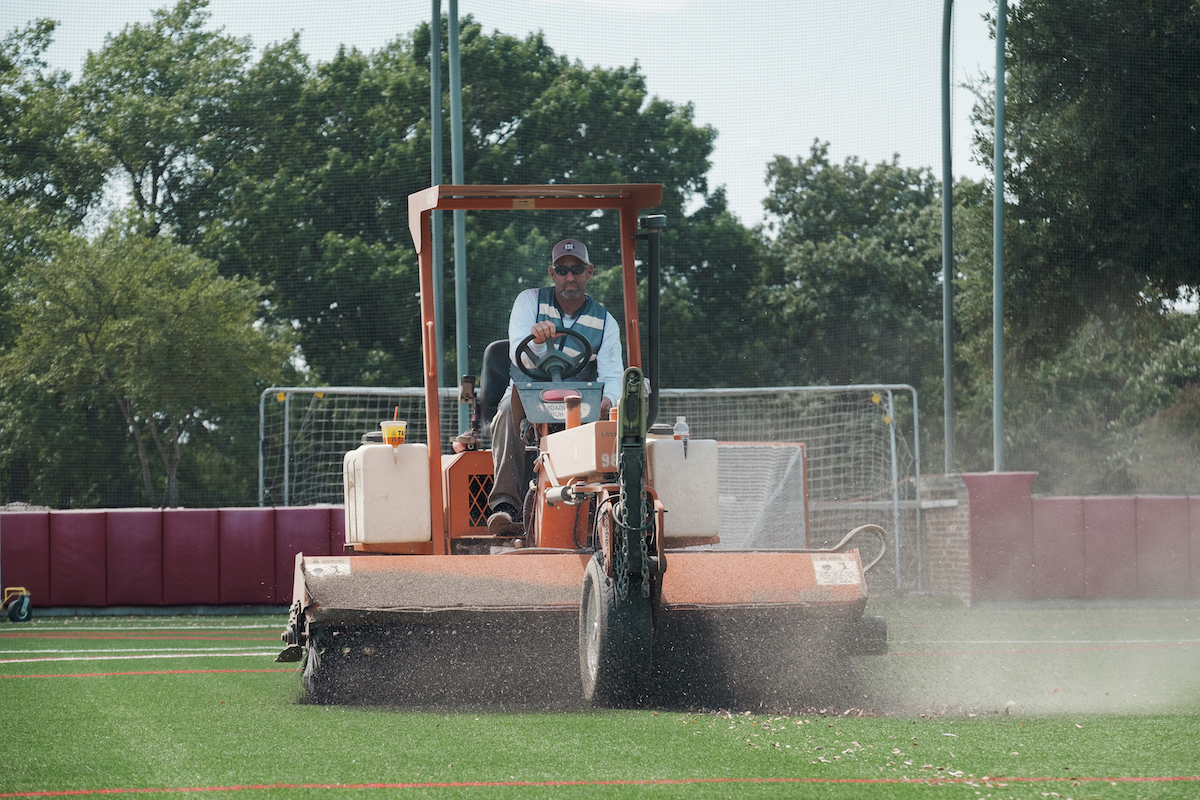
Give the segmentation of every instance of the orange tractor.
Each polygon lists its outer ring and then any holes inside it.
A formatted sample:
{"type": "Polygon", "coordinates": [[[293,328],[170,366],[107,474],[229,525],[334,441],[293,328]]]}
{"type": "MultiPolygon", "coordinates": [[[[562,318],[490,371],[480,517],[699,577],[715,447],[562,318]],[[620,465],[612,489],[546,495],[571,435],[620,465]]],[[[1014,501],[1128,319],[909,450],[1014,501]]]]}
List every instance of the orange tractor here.
{"type": "MultiPolygon", "coordinates": [[[[657,411],[658,239],[664,217],[638,215],[662,203],[659,184],[435,187],[410,195],[409,218],[420,266],[427,442],[366,442],[344,458],[346,556],[296,556],[293,602],[279,661],[303,661],[304,688],[312,701],[372,700],[422,703],[518,704],[632,706],[653,703],[724,706],[791,702],[848,654],[886,653],[886,624],[863,614],[867,599],[864,569],[856,549],[815,550],[741,551],[719,549],[717,441],[647,435],[657,411]],[[514,383],[537,439],[527,454],[535,477],[526,501],[525,529],[510,536],[491,536],[486,526],[486,503],[493,476],[492,452],[481,448],[476,426],[456,439],[458,453],[445,453],[439,415],[430,212],[454,210],[605,210],[619,213],[627,365],[618,403],[607,419],[599,419],[601,384],[571,380],[590,354],[571,359],[552,347],[525,370],[530,380],[514,383]],[[648,241],[648,377],[643,372],[635,252],[638,238],[648,241]]],[[[460,386],[460,401],[471,405],[473,420],[489,419],[509,383],[509,345],[505,340],[487,347],[478,391],[469,375],[460,386]]],[[[875,532],[882,548],[883,530],[865,525],[853,533],[875,532]]]]}

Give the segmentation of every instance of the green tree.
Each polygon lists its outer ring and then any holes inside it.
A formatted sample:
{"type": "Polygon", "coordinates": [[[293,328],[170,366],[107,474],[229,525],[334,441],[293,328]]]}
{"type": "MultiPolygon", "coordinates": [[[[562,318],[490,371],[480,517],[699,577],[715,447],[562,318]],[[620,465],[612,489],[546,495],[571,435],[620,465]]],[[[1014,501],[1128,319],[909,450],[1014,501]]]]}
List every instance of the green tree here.
{"type": "MultiPolygon", "coordinates": [[[[1039,471],[1037,491],[1099,492],[1174,491],[1180,486],[1146,463],[1151,449],[1168,461],[1169,445],[1191,440],[1180,425],[1193,418],[1194,394],[1188,385],[1200,379],[1187,332],[1195,316],[1173,312],[1171,300],[1190,293],[1200,279],[1200,138],[1197,134],[1200,13],[1194,4],[1034,0],[1009,9],[1006,51],[1005,397],[1006,467],[1039,471]]],[[[956,314],[963,331],[956,368],[960,467],[986,470],[991,464],[992,367],[991,186],[971,188],[971,201],[956,214],[956,243],[964,249],[956,291],[956,314]]],[[[994,91],[981,83],[975,113],[977,149],[989,167],[993,162],[994,91]]]]}
{"type": "Polygon", "coordinates": [[[257,144],[253,99],[243,95],[244,75],[250,56],[250,42],[205,29],[207,0],[180,0],[173,8],[155,11],[151,25],[134,24],[115,35],[106,36],[104,47],[88,55],[76,94],[83,108],[84,124],[90,142],[102,149],[111,167],[127,182],[147,235],[156,236],[165,228],[179,241],[189,243],[210,219],[229,164],[240,152],[257,144]]]}
{"type": "Polygon", "coordinates": [[[255,322],[265,288],[247,279],[220,279],[214,265],[179,245],[110,229],[93,242],[70,236],[59,242],[51,259],[27,264],[10,288],[16,301],[10,313],[20,327],[15,345],[0,357],[0,373],[7,382],[27,382],[44,389],[72,396],[107,396],[116,405],[134,442],[148,502],[157,503],[148,449],[151,442],[161,458],[164,482],[162,504],[176,505],[181,447],[197,426],[216,426],[212,409],[234,401],[253,399],[256,381],[276,378],[287,355],[287,345],[255,322]]]}
{"type": "Polygon", "coordinates": [[[661,384],[665,387],[736,387],[769,385],[779,378],[773,368],[774,357],[767,343],[776,325],[755,296],[764,268],[765,248],[758,233],[746,227],[727,210],[724,189],[716,189],[696,212],[677,221],[668,219],[668,229],[663,235],[664,288],[661,302],[662,320],[661,384]]]}
{"type": "Polygon", "coordinates": [[[840,383],[899,382],[920,385],[936,355],[940,334],[940,185],[928,170],[900,167],[895,159],[870,167],[851,156],[842,166],[830,163],[827,144],[814,141],[808,158],[794,161],[779,155],[767,168],[770,192],[765,204],[776,235],[769,248],[771,260],[759,297],[776,325],[769,334],[779,342],[774,370],[781,383],[840,383]]]}
{"type": "MultiPolygon", "coordinates": [[[[44,252],[45,233],[55,229],[70,229],[80,224],[102,189],[104,170],[97,151],[83,140],[79,128],[79,108],[69,94],[67,73],[49,73],[42,54],[51,45],[55,22],[40,19],[25,28],[12,31],[0,39],[0,284],[6,283],[21,260],[44,252]]],[[[12,339],[13,330],[0,321],[0,346],[12,339]]],[[[8,298],[0,293],[0,312],[8,305],[8,298]]]]}
{"type": "MultiPolygon", "coordinates": [[[[1187,413],[1162,415],[1157,425],[1145,426],[1145,420],[1176,401],[1191,402],[1185,390],[1200,364],[1194,357],[1194,314],[1160,312],[1152,306],[1124,308],[1099,304],[1081,321],[1057,332],[1053,345],[1047,345],[1012,315],[1005,319],[1005,462],[1008,469],[1038,471],[1036,492],[1082,494],[1175,491],[1179,481],[1171,482],[1152,463],[1169,460],[1170,445],[1190,438],[1177,429],[1172,442],[1165,434],[1176,422],[1190,418],[1187,413]],[[1163,457],[1147,457],[1151,450],[1163,457]]],[[[988,470],[992,465],[993,366],[992,361],[992,202],[988,186],[966,182],[955,187],[956,248],[961,248],[955,287],[955,315],[961,334],[956,344],[957,462],[963,471],[988,470]]],[[[1021,242],[1023,221],[1006,219],[1006,242],[1021,242]]],[[[1013,305],[1037,302],[1018,293],[1011,278],[1006,281],[1006,296],[1013,305]]],[[[1041,313],[1056,314],[1056,305],[1046,304],[1041,313]]]]}
{"type": "MultiPolygon", "coordinates": [[[[80,109],[71,96],[67,73],[49,72],[42,55],[52,42],[55,22],[40,19],[23,28],[11,31],[0,38],[0,353],[16,338],[17,328],[4,312],[12,306],[7,286],[14,273],[28,260],[44,257],[54,232],[72,229],[79,225],[100,194],[105,170],[100,153],[80,133],[80,109]]],[[[86,504],[124,482],[108,468],[106,442],[96,429],[103,426],[96,413],[64,396],[45,393],[25,383],[6,381],[0,385],[0,496],[66,506],[86,504]]]]}
{"type": "MultiPolygon", "coordinates": [[[[104,169],[97,149],[85,141],[79,129],[80,109],[68,90],[69,75],[62,72],[49,73],[42,55],[52,42],[55,23],[49,20],[38,20],[24,29],[14,30],[0,39],[0,202],[16,207],[35,210],[55,224],[71,226],[79,223],[102,189],[104,169]]],[[[26,241],[24,237],[5,237],[4,247],[7,252],[26,241]]]]}
{"type": "MultiPolygon", "coordinates": [[[[415,256],[408,230],[407,195],[429,184],[428,26],[369,55],[349,49],[311,70],[276,134],[286,145],[286,160],[268,152],[232,163],[239,175],[229,208],[230,224],[213,228],[203,251],[220,262],[226,274],[244,274],[275,285],[279,315],[296,326],[306,360],[322,380],[337,384],[406,384],[420,381],[420,335],[415,256]]],[[[692,109],[650,97],[638,68],[589,69],[554,54],[539,34],[522,39],[484,30],[468,16],[462,26],[465,173],[468,184],[662,181],[666,188],[665,209],[683,241],[691,224],[684,208],[703,203],[714,130],[694,124],[692,109]]],[[[512,296],[526,285],[541,285],[553,241],[569,235],[587,239],[594,260],[605,271],[617,263],[618,233],[614,215],[477,213],[468,219],[469,304],[472,358],[478,358],[489,341],[504,336],[512,296]]],[[[453,293],[447,290],[447,351],[454,355],[453,293]]],[[[734,232],[730,220],[707,237],[734,232]]],[[[453,287],[450,263],[445,264],[445,286],[453,287]]],[[[476,368],[451,365],[449,375],[476,368]]]]}
{"type": "MultiPolygon", "coordinates": [[[[1034,0],[1010,7],[1006,42],[1006,193],[1012,200],[1008,213],[1020,222],[1007,244],[1014,302],[1010,306],[1017,341],[1035,357],[1061,345],[1074,329],[1105,308],[1125,309],[1176,297],[1180,288],[1200,286],[1200,91],[1196,91],[1200,67],[1200,6],[1183,0],[1154,3],[1083,0],[1034,0]]],[[[986,163],[992,164],[993,91],[983,91],[976,112],[976,141],[986,163]]]]}
{"type": "Polygon", "coordinates": [[[249,93],[273,98],[271,137],[261,148],[231,163],[236,180],[225,211],[226,224],[209,229],[202,251],[222,264],[224,274],[244,274],[273,285],[277,317],[294,325],[307,363],[324,383],[402,385],[420,376],[420,332],[415,259],[407,227],[407,194],[428,185],[428,136],[416,131],[428,102],[428,72],[412,64],[409,44],[402,39],[369,56],[355,50],[341,50],[331,62],[310,69],[291,43],[267,52],[275,65],[248,74],[249,93]]]}

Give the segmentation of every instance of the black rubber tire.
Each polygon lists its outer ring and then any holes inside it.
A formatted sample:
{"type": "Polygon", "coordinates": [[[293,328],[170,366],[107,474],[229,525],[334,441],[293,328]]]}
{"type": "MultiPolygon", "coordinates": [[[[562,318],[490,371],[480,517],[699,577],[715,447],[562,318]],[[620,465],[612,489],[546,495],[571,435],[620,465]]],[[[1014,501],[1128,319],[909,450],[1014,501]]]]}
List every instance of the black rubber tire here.
{"type": "Polygon", "coordinates": [[[315,704],[328,704],[336,702],[336,694],[333,680],[337,659],[331,649],[323,646],[324,636],[310,634],[308,638],[303,675],[303,682],[306,700],[315,704]]]}
{"type": "Polygon", "coordinates": [[[18,595],[9,605],[7,609],[7,614],[10,620],[15,623],[28,622],[33,618],[30,595],[18,595]]]}
{"type": "Polygon", "coordinates": [[[615,584],[605,573],[598,552],[589,562],[584,575],[581,603],[579,633],[579,657],[584,701],[597,706],[621,708],[637,706],[645,702],[652,679],[652,618],[650,600],[641,597],[637,586],[631,581],[630,597],[618,599],[615,584]]]}

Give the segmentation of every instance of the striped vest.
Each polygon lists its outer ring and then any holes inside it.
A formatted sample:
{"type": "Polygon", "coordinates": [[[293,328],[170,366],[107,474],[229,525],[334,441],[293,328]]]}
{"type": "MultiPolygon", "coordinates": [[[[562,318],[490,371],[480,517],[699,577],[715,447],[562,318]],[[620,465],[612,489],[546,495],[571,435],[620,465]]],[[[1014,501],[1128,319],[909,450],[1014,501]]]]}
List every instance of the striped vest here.
{"type": "MultiPolygon", "coordinates": [[[[605,309],[590,296],[586,296],[585,302],[576,315],[574,324],[570,326],[564,325],[562,311],[558,304],[555,287],[542,287],[538,293],[538,312],[535,322],[552,320],[559,330],[570,329],[586,338],[592,348],[591,362],[570,379],[574,381],[595,381],[598,375],[598,354],[602,343],[607,313],[605,309]]],[[[563,351],[567,356],[574,357],[582,353],[577,338],[562,336],[552,340],[552,345],[563,351]]],[[[511,377],[516,383],[530,380],[515,364],[510,364],[511,377]]]]}

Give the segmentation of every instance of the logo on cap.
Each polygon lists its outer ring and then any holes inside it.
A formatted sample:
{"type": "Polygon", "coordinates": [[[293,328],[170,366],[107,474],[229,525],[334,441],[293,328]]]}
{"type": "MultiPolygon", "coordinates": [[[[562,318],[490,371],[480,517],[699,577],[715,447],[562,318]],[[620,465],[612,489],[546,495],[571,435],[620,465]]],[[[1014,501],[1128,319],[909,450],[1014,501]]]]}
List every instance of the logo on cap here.
{"type": "Polygon", "coordinates": [[[574,239],[564,239],[555,244],[552,251],[552,263],[557,264],[560,259],[568,256],[580,259],[585,263],[590,264],[586,245],[578,240],[574,239]]]}

